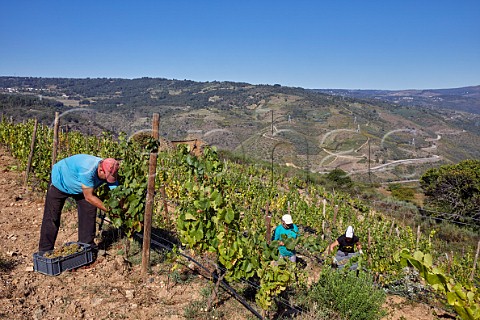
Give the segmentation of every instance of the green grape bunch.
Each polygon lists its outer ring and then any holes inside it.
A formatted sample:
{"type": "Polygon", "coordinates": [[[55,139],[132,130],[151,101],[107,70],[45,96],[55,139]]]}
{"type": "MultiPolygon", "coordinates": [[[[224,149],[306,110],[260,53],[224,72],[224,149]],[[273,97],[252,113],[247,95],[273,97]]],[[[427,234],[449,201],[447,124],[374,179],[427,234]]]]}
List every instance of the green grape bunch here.
{"type": "Polygon", "coordinates": [[[44,254],[44,257],[48,258],[52,258],[63,257],[71,255],[78,252],[81,252],[83,249],[80,245],[76,243],[71,243],[73,244],[64,245],[58,248],[44,254]]]}

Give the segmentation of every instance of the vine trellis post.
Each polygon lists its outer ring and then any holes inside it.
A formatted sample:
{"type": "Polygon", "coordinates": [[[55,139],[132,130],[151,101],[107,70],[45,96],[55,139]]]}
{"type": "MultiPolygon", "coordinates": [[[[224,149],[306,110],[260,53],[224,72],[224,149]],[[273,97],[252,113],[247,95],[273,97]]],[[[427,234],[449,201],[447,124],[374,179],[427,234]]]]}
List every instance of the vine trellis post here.
{"type": "Polygon", "coordinates": [[[476,267],[478,259],[480,252],[480,239],[477,246],[476,254],[474,260],[474,262],[472,270],[470,277],[470,281],[473,281],[476,269],[476,267]]]}
{"type": "Polygon", "coordinates": [[[368,232],[367,244],[368,260],[367,260],[370,267],[372,263],[372,256],[371,251],[372,239],[370,229],[369,227],[368,232]]]}
{"type": "Polygon", "coordinates": [[[417,233],[416,246],[416,250],[420,249],[419,248],[419,244],[421,235],[421,230],[420,223],[417,227],[417,233]]]}
{"type": "Polygon", "coordinates": [[[33,157],[34,153],[35,143],[36,139],[36,135],[38,126],[38,120],[39,119],[35,118],[34,126],[32,136],[30,147],[30,151],[27,163],[26,170],[25,174],[24,187],[27,188],[29,174],[31,167],[33,157]]]}
{"type": "Polygon", "coordinates": [[[322,210],[323,214],[323,218],[325,219],[326,215],[326,205],[327,201],[324,197],[322,201],[323,205],[323,212],[322,210]]]}
{"type": "MultiPolygon", "coordinates": [[[[158,152],[157,151],[153,152],[150,152],[149,167],[149,172],[147,184],[147,196],[145,208],[144,223],[143,245],[142,258],[142,267],[141,272],[143,277],[146,277],[148,270],[150,262],[150,255],[151,233],[152,221],[153,209],[155,190],[155,182],[157,162],[158,152]]],[[[159,141],[159,114],[154,112],[153,116],[152,131],[152,136],[155,140],[159,141]]]]}
{"type": "Polygon", "coordinates": [[[269,205],[267,202],[265,209],[265,216],[266,234],[266,241],[269,245],[270,244],[272,236],[271,232],[271,215],[269,211],[269,205]]]}
{"type": "Polygon", "coordinates": [[[52,159],[51,168],[56,163],[58,146],[58,142],[59,126],[59,112],[55,112],[54,129],[53,144],[52,155],[52,159]]]}

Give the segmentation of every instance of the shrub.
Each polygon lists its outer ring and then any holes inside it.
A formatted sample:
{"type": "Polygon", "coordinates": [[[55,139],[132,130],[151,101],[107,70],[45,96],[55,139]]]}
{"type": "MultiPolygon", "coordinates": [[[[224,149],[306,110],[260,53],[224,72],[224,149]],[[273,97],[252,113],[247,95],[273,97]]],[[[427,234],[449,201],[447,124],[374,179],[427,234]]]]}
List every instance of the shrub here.
{"type": "Polygon", "coordinates": [[[336,168],[327,174],[327,180],[332,183],[334,187],[339,188],[343,190],[347,190],[353,186],[353,182],[351,178],[347,174],[346,172],[341,169],[337,168],[336,168]]]}
{"type": "Polygon", "coordinates": [[[376,288],[370,275],[362,272],[358,274],[355,272],[346,272],[333,270],[329,268],[323,269],[318,282],[313,285],[311,290],[308,294],[308,299],[311,305],[316,305],[320,308],[329,312],[339,314],[346,319],[365,320],[380,319],[387,314],[381,307],[385,300],[386,294],[380,289],[376,288]]]}
{"type": "Polygon", "coordinates": [[[391,191],[393,192],[392,193],[392,196],[397,199],[403,201],[413,201],[415,197],[415,190],[411,188],[408,188],[402,187],[391,191]]]}
{"type": "Polygon", "coordinates": [[[391,183],[393,184],[389,184],[388,189],[393,197],[401,201],[413,201],[415,197],[415,190],[412,188],[403,186],[397,183],[391,183]]]}

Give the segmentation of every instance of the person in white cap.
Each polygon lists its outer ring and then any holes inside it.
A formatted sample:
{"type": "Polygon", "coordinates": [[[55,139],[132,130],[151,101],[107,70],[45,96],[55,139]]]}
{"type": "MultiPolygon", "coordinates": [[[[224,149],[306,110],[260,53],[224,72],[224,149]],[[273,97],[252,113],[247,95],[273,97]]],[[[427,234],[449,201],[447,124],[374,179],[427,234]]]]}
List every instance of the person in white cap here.
{"type": "Polygon", "coordinates": [[[346,232],[336,239],[328,248],[328,253],[333,252],[334,248],[340,246],[333,261],[338,264],[343,264],[340,262],[346,263],[347,260],[355,255],[363,253],[361,244],[359,240],[359,237],[354,234],[354,229],[352,226],[348,226],[346,232]],[[355,246],[357,249],[357,254],[355,251],[355,246]]]}
{"type": "Polygon", "coordinates": [[[299,233],[299,229],[293,222],[291,215],[286,214],[282,216],[282,220],[280,225],[276,227],[273,237],[273,240],[279,241],[279,250],[280,258],[288,258],[291,262],[296,262],[296,253],[293,249],[292,251],[287,249],[282,240],[282,236],[284,235],[288,238],[297,238],[299,233]]]}

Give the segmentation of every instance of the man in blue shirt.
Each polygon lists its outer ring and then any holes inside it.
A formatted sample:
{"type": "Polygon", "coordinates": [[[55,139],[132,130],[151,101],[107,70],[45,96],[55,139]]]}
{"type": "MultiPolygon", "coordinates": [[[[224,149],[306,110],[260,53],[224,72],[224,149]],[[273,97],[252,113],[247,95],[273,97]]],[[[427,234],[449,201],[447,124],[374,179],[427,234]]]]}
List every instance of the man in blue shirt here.
{"type": "Polygon", "coordinates": [[[286,248],[282,240],[282,235],[286,235],[288,239],[289,238],[297,238],[299,231],[297,226],[293,222],[291,215],[287,214],[282,216],[282,221],[281,225],[277,226],[274,233],[273,240],[279,241],[279,250],[280,258],[284,257],[288,258],[291,262],[296,262],[296,255],[295,250],[291,251],[286,248]]]}
{"type": "Polygon", "coordinates": [[[64,205],[67,198],[71,197],[76,201],[78,209],[78,242],[86,243],[94,246],[96,212],[97,208],[104,211],[107,210],[102,201],[94,194],[94,190],[106,182],[111,189],[117,186],[117,175],[119,167],[119,162],[112,158],[108,158],[104,159],[90,155],[82,154],[78,154],[59,161],[53,166],[51,176],[51,183],[47,191],[39,243],[39,251],[42,252],[53,250],[58,233],[60,224],[61,213],[64,205]]]}

